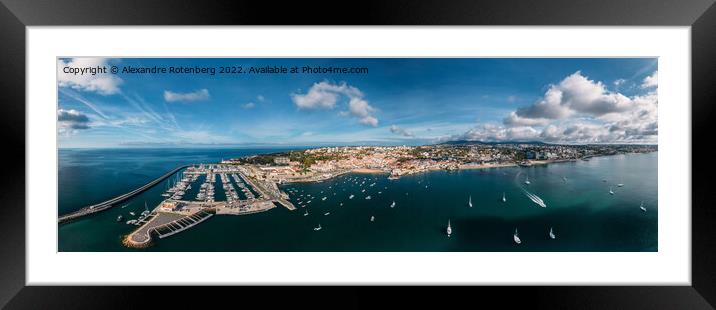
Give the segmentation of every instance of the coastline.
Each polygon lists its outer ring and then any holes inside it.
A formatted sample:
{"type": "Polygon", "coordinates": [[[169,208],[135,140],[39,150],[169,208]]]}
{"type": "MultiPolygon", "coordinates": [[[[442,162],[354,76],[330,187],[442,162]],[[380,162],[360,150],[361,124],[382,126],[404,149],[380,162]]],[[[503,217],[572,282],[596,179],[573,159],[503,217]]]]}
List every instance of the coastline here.
{"type": "Polygon", "coordinates": [[[390,173],[382,170],[367,168],[359,168],[351,170],[352,173],[369,174],[373,174],[390,173]]]}

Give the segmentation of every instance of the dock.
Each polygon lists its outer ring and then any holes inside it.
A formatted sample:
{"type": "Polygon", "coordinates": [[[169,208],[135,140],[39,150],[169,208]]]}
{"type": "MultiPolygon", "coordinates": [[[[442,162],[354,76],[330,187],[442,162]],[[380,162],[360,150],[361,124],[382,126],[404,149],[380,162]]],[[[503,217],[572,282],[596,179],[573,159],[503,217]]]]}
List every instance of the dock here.
{"type": "Polygon", "coordinates": [[[202,210],[198,212],[189,216],[184,217],[165,224],[152,228],[151,231],[156,232],[159,238],[164,238],[180,232],[190,228],[196,225],[213,216],[213,214],[206,211],[206,210],[202,210]]]}
{"type": "Polygon", "coordinates": [[[106,210],[143,192],[181,170],[192,165],[184,165],[176,168],[138,188],[129,192],[99,203],[84,207],[78,210],[58,217],[58,223],[62,223],[98,212],[106,210]]]}
{"type": "Polygon", "coordinates": [[[137,229],[124,238],[123,243],[126,246],[136,248],[143,248],[148,247],[151,243],[153,234],[160,238],[164,238],[188,229],[204,221],[214,215],[210,209],[204,209],[189,215],[185,215],[173,213],[161,212],[152,212],[153,217],[137,229]]]}

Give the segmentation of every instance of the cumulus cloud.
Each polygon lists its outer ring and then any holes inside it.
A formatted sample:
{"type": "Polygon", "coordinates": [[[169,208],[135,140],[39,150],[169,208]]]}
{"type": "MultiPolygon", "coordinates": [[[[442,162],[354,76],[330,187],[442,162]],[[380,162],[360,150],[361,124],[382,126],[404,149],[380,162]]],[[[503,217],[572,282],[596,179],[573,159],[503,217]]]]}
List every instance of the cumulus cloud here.
{"type": "Polygon", "coordinates": [[[506,117],[503,121],[504,124],[510,126],[525,126],[546,125],[550,120],[543,118],[527,118],[518,116],[516,112],[511,112],[509,116],[506,117]]]}
{"type": "Polygon", "coordinates": [[[396,134],[406,137],[414,137],[414,134],[411,132],[407,130],[396,125],[391,125],[389,128],[390,132],[396,134]]]}
{"type": "MultiPolygon", "coordinates": [[[[628,110],[632,104],[631,99],[619,93],[612,92],[608,91],[603,83],[596,81],[590,80],[578,71],[564,79],[559,83],[555,85],[551,85],[541,100],[530,106],[521,108],[516,111],[516,116],[524,118],[535,119],[564,119],[575,115],[582,114],[593,116],[600,116],[609,113],[622,112],[628,110]]],[[[504,123],[508,124],[509,120],[504,123]]]]}
{"type": "Polygon", "coordinates": [[[209,91],[206,89],[201,89],[193,92],[183,93],[166,90],[164,92],[164,98],[166,102],[185,102],[204,101],[209,99],[210,97],[209,91]]]}
{"type": "Polygon", "coordinates": [[[253,102],[249,102],[242,105],[242,107],[246,109],[251,109],[255,107],[257,105],[253,102]]]}
{"type": "Polygon", "coordinates": [[[346,98],[348,102],[348,111],[341,111],[341,115],[355,116],[360,124],[376,127],[378,124],[378,120],[375,116],[376,109],[370,105],[368,101],[364,99],[364,93],[357,88],[349,85],[344,82],[337,84],[325,81],[314,83],[307,93],[303,94],[293,93],[290,98],[299,109],[334,109],[343,98],[346,98]]]}
{"type": "Polygon", "coordinates": [[[642,88],[646,88],[657,87],[658,85],[658,71],[654,71],[652,75],[645,77],[641,85],[642,88]]]}
{"type": "Polygon", "coordinates": [[[89,125],[90,121],[88,116],[76,110],[71,109],[69,110],[59,109],[57,112],[58,130],[59,128],[60,133],[67,134],[75,133],[76,131],[81,130],[90,129],[89,125]]]}
{"type": "Polygon", "coordinates": [[[76,69],[87,68],[108,67],[106,58],[72,58],[70,59],[57,59],[57,78],[59,87],[69,87],[78,90],[90,92],[95,92],[102,95],[109,95],[116,94],[120,92],[119,86],[123,83],[122,79],[109,73],[97,73],[93,75],[87,71],[83,74],[65,73],[65,68],[74,68],[76,69]]]}
{"type": "MultiPolygon", "coordinates": [[[[650,90],[643,94],[630,97],[608,90],[602,82],[591,80],[577,71],[556,84],[550,86],[541,99],[531,105],[517,109],[506,116],[500,124],[490,124],[477,126],[461,134],[444,137],[440,140],[504,141],[511,140],[522,141],[535,140],[558,143],[655,143],[658,135],[658,98],[655,90],[650,90]]],[[[657,73],[654,74],[644,80],[644,84],[655,86],[657,73]]]]}

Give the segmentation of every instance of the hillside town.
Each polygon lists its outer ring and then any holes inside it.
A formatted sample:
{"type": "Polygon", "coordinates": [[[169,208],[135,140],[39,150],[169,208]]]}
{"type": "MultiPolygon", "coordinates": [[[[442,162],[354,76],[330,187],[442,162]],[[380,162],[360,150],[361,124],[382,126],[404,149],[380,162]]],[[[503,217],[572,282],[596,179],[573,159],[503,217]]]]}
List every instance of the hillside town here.
{"type": "Polygon", "coordinates": [[[433,170],[479,169],[484,168],[514,166],[526,166],[568,161],[587,160],[591,157],[633,153],[657,152],[657,145],[562,145],[538,143],[507,143],[501,144],[458,142],[456,143],[419,146],[360,146],[326,147],[248,156],[223,161],[222,164],[235,164],[244,165],[251,177],[273,183],[312,182],[325,180],[349,172],[380,173],[390,174],[389,178],[394,179],[407,175],[433,170]]]}

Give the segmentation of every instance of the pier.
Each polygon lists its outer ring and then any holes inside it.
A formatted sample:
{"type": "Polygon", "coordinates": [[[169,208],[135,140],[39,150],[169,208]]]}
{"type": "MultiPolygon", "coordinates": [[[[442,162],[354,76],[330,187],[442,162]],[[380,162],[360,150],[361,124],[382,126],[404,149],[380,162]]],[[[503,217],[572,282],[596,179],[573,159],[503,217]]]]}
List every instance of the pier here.
{"type": "Polygon", "coordinates": [[[211,217],[213,214],[205,210],[202,210],[196,213],[159,226],[155,227],[150,231],[156,232],[160,238],[164,238],[172,235],[192,227],[211,217]]]}
{"type": "Polygon", "coordinates": [[[174,174],[183,169],[192,166],[190,165],[184,165],[176,168],[144,185],[134,190],[100,203],[84,207],[76,211],[58,217],[58,223],[63,223],[72,220],[98,212],[106,210],[112,207],[116,204],[127,200],[143,192],[174,174]]]}

